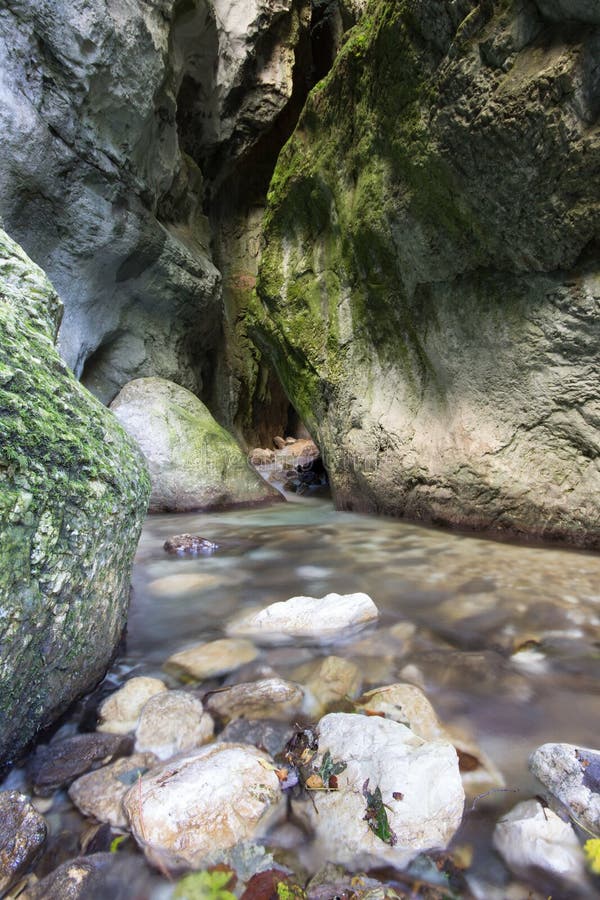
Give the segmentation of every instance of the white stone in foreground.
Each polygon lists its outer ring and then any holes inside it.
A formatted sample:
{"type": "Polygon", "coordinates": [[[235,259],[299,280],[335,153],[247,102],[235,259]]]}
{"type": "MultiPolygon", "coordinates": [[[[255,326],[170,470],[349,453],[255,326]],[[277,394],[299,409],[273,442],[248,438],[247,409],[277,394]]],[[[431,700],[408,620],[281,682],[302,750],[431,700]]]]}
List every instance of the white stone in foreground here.
{"type": "Polygon", "coordinates": [[[125,796],[124,805],[134,836],[150,860],[174,864],[178,860],[194,868],[201,867],[205,859],[242,841],[252,841],[262,836],[274,819],[285,810],[285,800],[269,756],[246,744],[216,743],[172,760],[141,779],[125,796]]]}
{"type": "Polygon", "coordinates": [[[331,593],[322,598],[298,596],[282,602],[275,603],[261,610],[254,610],[233,620],[227,627],[227,633],[232,636],[248,637],[263,643],[287,643],[294,638],[319,643],[331,643],[351,635],[359,628],[378,619],[378,609],[368,594],[360,593],[343,595],[331,593]]]}
{"type": "Polygon", "coordinates": [[[533,872],[542,870],[552,877],[577,887],[585,886],[587,880],[583,853],[576,835],[569,822],[564,821],[548,808],[544,808],[538,801],[533,799],[518,804],[499,821],[494,832],[493,841],[495,847],[504,859],[507,865],[516,875],[526,877],[533,872]]]}
{"type": "Polygon", "coordinates": [[[464,803],[464,793],[459,772],[457,754],[451,744],[444,740],[424,741],[403,725],[391,720],[354,714],[334,713],[323,717],[318,726],[319,750],[316,762],[318,767],[327,749],[335,762],[345,761],[348,767],[337,776],[339,789],[335,791],[315,791],[312,795],[315,803],[305,802],[302,810],[317,833],[315,844],[323,859],[357,870],[388,864],[401,868],[420,852],[446,847],[461,822],[464,803]],[[390,827],[396,834],[397,842],[394,847],[379,838],[370,828],[364,818],[368,807],[362,789],[368,778],[370,793],[380,788],[390,827]]]}

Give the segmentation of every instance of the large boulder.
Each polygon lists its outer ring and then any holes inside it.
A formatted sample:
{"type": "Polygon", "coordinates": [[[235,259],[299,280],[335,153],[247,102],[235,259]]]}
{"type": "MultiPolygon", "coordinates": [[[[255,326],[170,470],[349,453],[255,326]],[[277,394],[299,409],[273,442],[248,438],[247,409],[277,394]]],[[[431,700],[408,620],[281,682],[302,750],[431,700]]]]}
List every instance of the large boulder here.
{"type": "MultiPolygon", "coordinates": [[[[270,353],[291,400],[322,451],[338,504],[460,526],[533,535],[591,546],[600,545],[600,509],[594,499],[600,487],[598,425],[600,337],[595,314],[600,296],[598,133],[600,86],[596,65],[600,38],[599,29],[549,24],[531,3],[370,0],[368,11],[348,37],[329,75],[312,91],[294,135],[280,155],[271,184],[252,329],[258,341],[270,353]]],[[[547,1],[539,6],[590,9],[598,4],[547,1]]]]}
{"type": "Polygon", "coordinates": [[[149,482],[142,455],[112,415],[78,383],[58,355],[54,343],[62,305],[45,275],[4,232],[0,232],[0,643],[0,761],[15,757],[40,728],[50,723],[66,706],[103,676],[124,627],[128,603],[130,569],[149,495],[149,482]]]}
{"type": "Polygon", "coordinates": [[[124,387],[110,407],[123,426],[138,443],[148,463],[152,484],[150,512],[222,509],[234,506],[253,505],[282,498],[280,494],[257,475],[232,437],[213,418],[203,403],[188,390],[165,379],[149,377],[135,380],[124,387]]]}

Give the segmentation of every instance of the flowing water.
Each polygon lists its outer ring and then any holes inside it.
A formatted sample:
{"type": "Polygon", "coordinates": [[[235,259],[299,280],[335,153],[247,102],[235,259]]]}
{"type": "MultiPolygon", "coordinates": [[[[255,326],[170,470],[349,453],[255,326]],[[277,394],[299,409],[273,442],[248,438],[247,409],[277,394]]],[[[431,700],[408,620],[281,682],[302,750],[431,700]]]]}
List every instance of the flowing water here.
{"type": "MultiPolygon", "coordinates": [[[[600,706],[600,556],[557,549],[515,545],[425,528],[393,520],[336,512],[329,501],[307,499],[265,509],[206,515],[154,516],[146,522],[136,558],[126,657],[122,661],[146,674],[158,674],[165,657],[193,642],[221,637],[226,621],[244,606],[264,605],[296,595],[322,596],[329,592],[367,592],[381,611],[377,628],[358,641],[332,649],[263,650],[262,660],[285,678],[308,656],[325,656],[332,652],[355,660],[364,675],[364,688],[408,680],[422,687],[444,723],[467,731],[500,769],[511,792],[488,798],[489,815],[465,824],[463,839],[484,841],[499,813],[540,790],[527,768],[528,755],[544,741],[562,741],[597,747],[600,706]],[[188,559],[168,557],[161,547],[168,536],[185,531],[200,534],[223,545],[213,556],[188,559]],[[410,623],[404,642],[390,639],[390,629],[398,623],[410,623]],[[178,576],[203,575],[204,582],[188,588],[178,576]]],[[[488,870],[496,858],[480,847],[479,866],[488,870]]]]}
{"type": "Polygon", "coordinates": [[[267,604],[294,596],[365,591],[381,610],[378,625],[353,642],[325,648],[263,649],[260,662],[286,678],[305,660],[334,653],[355,660],[364,676],[364,689],[406,680],[422,686],[442,722],[467,732],[502,772],[509,792],[485,797],[467,819],[456,841],[476,845],[477,876],[500,884],[507,877],[489,845],[493,823],[503,811],[540,790],[526,769],[529,753],[545,741],[562,741],[597,747],[600,706],[600,556],[556,549],[514,545],[422,527],[397,521],[335,511],[329,501],[302,498],[284,505],[219,514],[161,515],[147,519],[136,556],[126,649],[114,666],[106,684],[119,684],[125,674],[165,675],[160,669],[167,656],[194,643],[223,636],[224,624],[243,607],[267,604]],[[162,548],[166,538],[185,531],[201,535],[222,545],[214,555],[195,558],[170,557],[162,548]]]}

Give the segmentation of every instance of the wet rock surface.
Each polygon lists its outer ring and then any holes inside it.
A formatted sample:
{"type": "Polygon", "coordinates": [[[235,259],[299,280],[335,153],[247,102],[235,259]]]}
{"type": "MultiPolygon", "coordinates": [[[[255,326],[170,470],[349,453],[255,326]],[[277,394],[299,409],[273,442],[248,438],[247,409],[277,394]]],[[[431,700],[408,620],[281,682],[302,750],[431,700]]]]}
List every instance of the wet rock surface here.
{"type": "Polygon", "coordinates": [[[188,390],[165,379],[147,377],[129,382],[112,402],[110,407],[124,428],[139,445],[148,465],[152,485],[150,512],[218,509],[255,504],[281,499],[280,494],[257,475],[230,434],[216,422],[204,404],[188,390]]]}
{"type": "Polygon", "coordinates": [[[27,889],[23,896],[24,900],[105,900],[109,897],[113,900],[130,900],[136,893],[147,889],[149,880],[147,872],[140,857],[129,854],[96,853],[91,855],[79,857],[58,867],[55,871],[27,889]]]}
{"type": "Polygon", "coordinates": [[[229,635],[251,637],[259,643],[286,643],[295,639],[323,643],[343,639],[376,619],[378,614],[376,606],[368,595],[361,593],[345,595],[332,593],[322,598],[304,597],[293,597],[286,601],[275,603],[261,610],[243,615],[226,626],[229,635]]]}
{"type": "Polygon", "coordinates": [[[403,867],[420,852],[445,847],[460,824],[463,813],[464,797],[456,752],[450,743],[441,740],[425,742],[404,726],[382,718],[333,713],[321,719],[317,728],[318,750],[317,762],[323,766],[326,752],[334,763],[345,764],[345,768],[337,773],[337,789],[314,792],[314,803],[307,803],[304,812],[310,818],[323,859],[342,864],[353,870],[388,864],[403,867]]]}
{"type": "Polygon", "coordinates": [[[212,717],[207,714],[201,701],[185,692],[174,690],[157,694],[148,700],[141,711],[135,734],[135,748],[137,752],[152,752],[162,761],[176,754],[204,744],[212,738],[214,729],[212,717]]]}
{"type": "Polygon", "coordinates": [[[131,736],[94,733],[77,735],[45,745],[39,746],[30,762],[29,771],[35,793],[42,797],[51,795],[55,790],[68,784],[78,776],[118,757],[129,755],[133,748],[133,740],[131,736]]]}
{"type": "Polygon", "coordinates": [[[256,659],[258,652],[252,643],[248,641],[231,639],[222,639],[213,642],[198,644],[171,656],[164,664],[164,670],[182,679],[197,680],[227,674],[256,659]]]}
{"type": "Polygon", "coordinates": [[[595,834],[600,833],[600,751],[578,747],[569,744],[549,743],[540,747],[532,754],[529,763],[532,772],[544,786],[550,795],[562,803],[574,820],[595,834]]]}
{"type": "Polygon", "coordinates": [[[275,817],[281,813],[284,803],[277,777],[267,756],[246,744],[227,744],[218,742],[192,753],[184,755],[143,777],[139,786],[131,789],[123,802],[135,837],[149,859],[161,859],[175,863],[182,860],[197,868],[216,851],[229,849],[241,841],[253,840],[262,835],[275,817]]]}
{"type": "Polygon", "coordinates": [[[186,534],[181,534],[172,537],[165,541],[164,548],[169,554],[180,556],[188,556],[192,557],[200,555],[209,555],[218,550],[218,544],[198,535],[186,534]]]}
{"type": "Polygon", "coordinates": [[[117,761],[78,778],[69,787],[69,797],[84,816],[88,816],[99,822],[108,824],[116,828],[127,828],[127,820],[122,807],[123,798],[130,788],[149,770],[160,763],[158,757],[151,753],[135,753],[128,757],[117,761]]]}
{"type": "Polygon", "coordinates": [[[99,722],[96,730],[103,732],[125,734],[135,731],[141,711],[148,700],[152,697],[167,690],[166,685],[160,679],[141,676],[129,679],[119,690],[112,694],[103,701],[98,710],[99,722]]]}
{"type": "Polygon", "coordinates": [[[545,808],[538,800],[530,800],[519,804],[500,820],[494,832],[494,845],[503,857],[510,869],[518,875],[529,877],[537,871],[544,872],[549,884],[560,882],[565,898],[570,891],[572,896],[591,896],[589,883],[586,874],[583,851],[571,824],[562,820],[551,809],[545,808]]]}
{"type": "Polygon", "coordinates": [[[269,678],[254,682],[240,683],[209,693],[204,701],[209,711],[226,721],[243,717],[247,719],[257,719],[270,717],[288,719],[299,712],[304,702],[304,693],[300,685],[278,678],[269,678]]]}
{"type": "Polygon", "coordinates": [[[32,867],[40,853],[46,840],[47,826],[44,819],[31,804],[26,796],[16,791],[0,791],[0,895],[4,895],[6,890],[32,867]]]}

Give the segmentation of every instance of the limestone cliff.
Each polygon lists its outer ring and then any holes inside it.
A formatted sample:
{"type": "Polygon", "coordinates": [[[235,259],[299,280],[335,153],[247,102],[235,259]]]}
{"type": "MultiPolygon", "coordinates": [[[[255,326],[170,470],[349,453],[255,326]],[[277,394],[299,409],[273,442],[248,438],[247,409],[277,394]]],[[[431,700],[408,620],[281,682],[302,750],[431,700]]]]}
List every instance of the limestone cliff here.
{"type": "Polygon", "coordinates": [[[339,506],[369,509],[447,524],[562,539],[584,546],[599,546],[600,301],[600,131],[599,29],[595,3],[559,1],[371,0],[359,25],[351,30],[330,74],[313,89],[295,133],[281,154],[270,189],[254,326],[257,339],[270,351],[288,394],[323,449],[339,506]]]}
{"type": "Polygon", "coordinates": [[[122,633],[128,605],[130,568],[149,497],[149,481],[141,455],[114,417],[75,380],[53,346],[62,307],[45,274],[0,230],[0,764],[16,756],[39,728],[49,724],[80,694],[94,685],[102,676],[122,633]]]}

